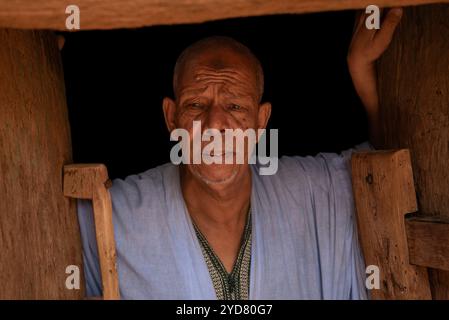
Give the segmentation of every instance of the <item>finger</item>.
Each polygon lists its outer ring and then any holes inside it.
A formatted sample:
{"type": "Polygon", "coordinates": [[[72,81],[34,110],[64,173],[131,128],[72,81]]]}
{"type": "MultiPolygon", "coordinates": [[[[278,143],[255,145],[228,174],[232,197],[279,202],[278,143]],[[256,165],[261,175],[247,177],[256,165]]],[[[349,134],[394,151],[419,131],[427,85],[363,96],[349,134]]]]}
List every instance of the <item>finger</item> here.
{"type": "Polygon", "coordinates": [[[358,10],[357,12],[356,10],[355,21],[353,28],[353,34],[359,28],[361,24],[364,19],[363,17],[364,15],[364,11],[360,10],[358,10]]]}
{"type": "Polygon", "coordinates": [[[391,8],[387,13],[381,25],[381,27],[376,34],[374,40],[378,46],[385,47],[390,43],[395,30],[401,19],[403,12],[402,8],[391,8]]]}
{"type": "Polygon", "coordinates": [[[372,12],[365,12],[363,15],[363,19],[362,23],[360,27],[360,33],[363,33],[363,37],[368,41],[373,41],[374,38],[378,30],[374,28],[368,28],[367,23],[367,19],[372,16],[372,12]]]}

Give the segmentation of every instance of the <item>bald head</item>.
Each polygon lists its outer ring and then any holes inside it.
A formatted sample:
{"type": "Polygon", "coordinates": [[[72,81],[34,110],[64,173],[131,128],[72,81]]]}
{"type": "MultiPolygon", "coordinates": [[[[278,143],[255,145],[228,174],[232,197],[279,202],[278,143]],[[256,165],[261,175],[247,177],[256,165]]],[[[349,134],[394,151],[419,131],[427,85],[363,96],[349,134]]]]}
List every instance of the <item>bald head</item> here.
{"type": "Polygon", "coordinates": [[[254,77],[258,95],[257,99],[260,103],[263,94],[264,84],[264,77],[262,68],[260,63],[256,56],[245,46],[239,42],[229,37],[219,36],[213,36],[198,41],[189,46],[181,53],[176,62],[173,79],[173,89],[176,97],[178,97],[178,92],[180,85],[180,80],[185,72],[196,63],[205,63],[211,68],[219,70],[229,67],[241,67],[248,68],[248,70],[254,77]]]}

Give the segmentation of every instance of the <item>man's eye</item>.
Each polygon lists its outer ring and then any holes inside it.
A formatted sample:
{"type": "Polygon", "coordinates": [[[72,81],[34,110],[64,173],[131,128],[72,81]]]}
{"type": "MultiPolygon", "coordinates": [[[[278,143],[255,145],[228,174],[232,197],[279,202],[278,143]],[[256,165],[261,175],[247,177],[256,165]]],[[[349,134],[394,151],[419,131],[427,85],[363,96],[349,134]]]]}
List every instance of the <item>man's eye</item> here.
{"type": "Polygon", "coordinates": [[[230,109],[235,110],[240,110],[243,108],[239,105],[235,104],[231,104],[230,107],[230,109]]]}
{"type": "Polygon", "coordinates": [[[190,103],[189,102],[188,107],[192,108],[197,109],[202,107],[201,103],[195,102],[194,103],[190,103]]]}

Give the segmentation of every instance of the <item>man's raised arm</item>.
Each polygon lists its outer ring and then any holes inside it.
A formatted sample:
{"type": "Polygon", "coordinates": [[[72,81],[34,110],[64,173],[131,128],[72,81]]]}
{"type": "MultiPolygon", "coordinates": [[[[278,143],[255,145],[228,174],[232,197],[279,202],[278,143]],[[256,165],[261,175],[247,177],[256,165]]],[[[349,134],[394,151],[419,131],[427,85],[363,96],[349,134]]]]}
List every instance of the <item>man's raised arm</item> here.
{"type": "Polygon", "coordinates": [[[379,107],[379,101],[377,89],[377,77],[375,65],[375,61],[380,57],[390,44],[395,30],[401,19],[402,13],[402,8],[393,8],[388,10],[379,29],[368,29],[365,25],[366,14],[362,12],[356,20],[353,37],[349,47],[347,59],[349,71],[351,75],[354,86],[366,110],[369,121],[370,131],[370,142],[377,149],[380,145],[380,130],[379,107]]]}

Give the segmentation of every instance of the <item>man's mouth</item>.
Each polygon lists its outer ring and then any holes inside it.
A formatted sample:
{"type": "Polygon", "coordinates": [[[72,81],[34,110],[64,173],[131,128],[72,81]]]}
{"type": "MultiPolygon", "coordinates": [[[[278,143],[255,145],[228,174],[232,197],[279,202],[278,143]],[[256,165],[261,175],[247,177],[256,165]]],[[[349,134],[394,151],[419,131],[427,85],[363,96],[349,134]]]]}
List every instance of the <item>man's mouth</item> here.
{"type": "Polygon", "coordinates": [[[204,151],[202,154],[203,156],[218,157],[230,155],[234,155],[236,153],[233,151],[224,151],[222,152],[216,152],[206,153],[208,152],[204,153],[204,151]]]}

